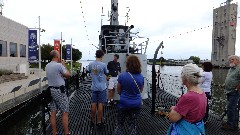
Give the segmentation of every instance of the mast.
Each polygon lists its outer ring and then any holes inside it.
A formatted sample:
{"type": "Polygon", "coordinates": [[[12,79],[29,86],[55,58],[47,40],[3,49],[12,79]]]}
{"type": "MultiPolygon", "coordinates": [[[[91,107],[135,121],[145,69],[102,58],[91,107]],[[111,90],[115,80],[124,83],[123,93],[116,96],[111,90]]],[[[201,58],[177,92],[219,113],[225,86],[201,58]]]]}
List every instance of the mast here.
{"type": "Polygon", "coordinates": [[[230,4],[232,3],[230,2],[234,0],[228,0],[224,3],[229,4],[230,4]]]}
{"type": "Polygon", "coordinates": [[[110,25],[119,25],[118,16],[118,0],[111,0],[111,12],[110,21],[110,25]]]}

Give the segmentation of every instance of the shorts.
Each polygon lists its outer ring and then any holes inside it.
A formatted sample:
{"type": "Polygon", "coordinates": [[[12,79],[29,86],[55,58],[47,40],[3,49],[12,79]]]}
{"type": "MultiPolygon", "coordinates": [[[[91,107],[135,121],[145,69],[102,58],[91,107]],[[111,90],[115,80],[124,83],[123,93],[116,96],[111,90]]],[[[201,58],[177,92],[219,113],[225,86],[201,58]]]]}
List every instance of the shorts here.
{"type": "Polygon", "coordinates": [[[112,90],[112,89],[117,87],[118,80],[117,82],[118,77],[110,77],[109,82],[108,89],[112,90]]]}
{"type": "Polygon", "coordinates": [[[61,90],[59,89],[54,88],[50,88],[52,99],[52,101],[50,103],[50,107],[51,111],[55,111],[60,110],[62,112],[69,112],[69,100],[66,94],[67,93],[61,93],[61,90]]]}
{"type": "Polygon", "coordinates": [[[92,103],[103,103],[107,102],[107,95],[106,90],[102,90],[104,91],[92,91],[92,103]]]}

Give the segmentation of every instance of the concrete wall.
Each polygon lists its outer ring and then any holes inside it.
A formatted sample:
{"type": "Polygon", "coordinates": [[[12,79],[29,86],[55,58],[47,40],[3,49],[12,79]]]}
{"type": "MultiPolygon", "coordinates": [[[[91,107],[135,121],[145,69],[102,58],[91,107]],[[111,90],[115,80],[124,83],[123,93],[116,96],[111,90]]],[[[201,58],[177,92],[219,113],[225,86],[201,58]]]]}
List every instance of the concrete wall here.
{"type": "Polygon", "coordinates": [[[30,74],[28,72],[29,63],[28,65],[28,28],[25,26],[12,20],[0,15],[0,44],[2,44],[2,48],[1,46],[0,49],[2,49],[2,53],[0,57],[0,69],[7,69],[11,70],[16,73],[25,73],[25,75],[26,75],[30,74]],[[16,57],[11,57],[10,48],[10,43],[16,43],[17,47],[16,57]],[[20,57],[20,45],[25,45],[26,51],[25,50],[26,53],[24,57],[20,57]]]}
{"type": "Polygon", "coordinates": [[[228,67],[228,56],[230,55],[234,55],[235,53],[236,32],[237,18],[237,11],[238,5],[236,4],[226,4],[222,6],[213,10],[213,24],[212,43],[212,54],[211,58],[213,65],[218,66],[228,67]]]}

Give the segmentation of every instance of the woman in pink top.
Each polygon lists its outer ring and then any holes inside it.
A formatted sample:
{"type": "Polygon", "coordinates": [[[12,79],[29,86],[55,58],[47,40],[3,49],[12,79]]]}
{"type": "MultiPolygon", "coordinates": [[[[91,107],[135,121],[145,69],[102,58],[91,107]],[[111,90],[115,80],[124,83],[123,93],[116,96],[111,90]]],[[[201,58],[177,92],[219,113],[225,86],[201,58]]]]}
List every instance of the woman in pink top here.
{"type": "Polygon", "coordinates": [[[200,133],[203,135],[205,134],[203,119],[205,115],[207,102],[206,96],[202,89],[198,86],[200,77],[201,77],[200,73],[200,69],[197,65],[193,64],[188,64],[183,67],[181,77],[183,85],[185,85],[188,89],[187,93],[181,96],[176,106],[173,106],[170,108],[169,119],[172,123],[169,129],[168,134],[173,135],[178,134],[191,135],[196,133],[199,135],[200,133]]]}

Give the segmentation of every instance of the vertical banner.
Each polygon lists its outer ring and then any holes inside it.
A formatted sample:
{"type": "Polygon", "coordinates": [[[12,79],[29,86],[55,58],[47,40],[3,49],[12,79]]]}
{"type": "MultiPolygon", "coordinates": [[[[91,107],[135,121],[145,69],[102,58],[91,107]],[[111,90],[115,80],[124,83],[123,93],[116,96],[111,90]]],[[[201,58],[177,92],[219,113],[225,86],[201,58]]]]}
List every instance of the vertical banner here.
{"type": "Polygon", "coordinates": [[[54,40],[54,50],[57,50],[59,53],[60,55],[60,46],[61,48],[60,44],[60,40],[54,40]]]}
{"type": "Polygon", "coordinates": [[[71,60],[71,52],[72,54],[71,49],[71,44],[66,44],[66,60],[71,60]]]}
{"type": "Polygon", "coordinates": [[[38,48],[37,41],[37,30],[29,30],[28,33],[28,60],[31,61],[37,60],[38,53],[37,48],[38,48]]]}

